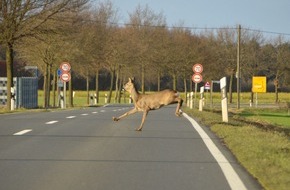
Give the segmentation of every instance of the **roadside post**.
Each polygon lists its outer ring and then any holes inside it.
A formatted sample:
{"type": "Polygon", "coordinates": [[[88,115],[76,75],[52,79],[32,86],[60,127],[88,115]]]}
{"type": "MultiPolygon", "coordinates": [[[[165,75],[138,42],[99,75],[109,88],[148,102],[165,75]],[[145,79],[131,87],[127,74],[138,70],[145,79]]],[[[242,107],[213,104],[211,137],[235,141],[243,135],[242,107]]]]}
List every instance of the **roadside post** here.
{"type": "Polygon", "coordinates": [[[224,78],[220,79],[220,87],[222,96],[221,100],[222,98],[221,102],[222,110],[222,118],[223,122],[228,122],[228,111],[227,98],[226,83],[226,77],[222,77],[224,78]]]}
{"type": "Polygon", "coordinates": [[[190,103],[190,109],[193,109],[193,97],[194,93],[192,92],[190,92],[190,99],[189,97],[190,101],[189,100],[190,103]]]}
{"type": "Polygon", "coordinates": [[[203,111],[204,101],[204,87],[203,85],[200,89],[200,94],[199,107],[199,111],[203,111]]]}
{"type": "Polygon", "coordinates": [[[109,103],[108,102],[108,98],[106,93],[105,95],[105,104],[109,103]]]}
{"type": "Polygon", "coordinates": [[[15,108],[15,102],[16,98],[15,93],[16,95],[15,91],[15,87],[11,87],[11,110],[12,112],[15,108]]]}

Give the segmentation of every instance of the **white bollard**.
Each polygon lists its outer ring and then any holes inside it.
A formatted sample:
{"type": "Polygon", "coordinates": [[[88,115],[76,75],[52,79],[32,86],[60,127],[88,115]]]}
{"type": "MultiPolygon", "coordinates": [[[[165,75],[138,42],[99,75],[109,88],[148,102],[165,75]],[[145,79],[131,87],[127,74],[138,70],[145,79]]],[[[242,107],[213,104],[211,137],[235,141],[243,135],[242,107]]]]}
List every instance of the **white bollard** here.
{"type": "Polygon", "coordinates": [[[15,108],[15,98],[16,100],[15,93],[15,88],[13,87],[11,87],[11,110],[12,112],[15,108]]]}
{"type": "Polygon", "coordinates": [[[193,101],[194,103],[193,98],[194,92],[191,92],[190,95],[190,109],[193,109],[193,101]]]}
{"type": "Polygon", "coordinates": [[[105,94],[105,103],[106,105],[108,101],[107,94],[105,94]]]}
{"type": "Polygon", "coordinates": [[[63,110],[64,108],[64,94],[61,90],[60,95],[60,105],[63,110]]]}
{"type": "Polygon", "coordinates": [[[131,105],[132,101],[132,96],[130,94],[129,98],[129,102],[131,105]]]}

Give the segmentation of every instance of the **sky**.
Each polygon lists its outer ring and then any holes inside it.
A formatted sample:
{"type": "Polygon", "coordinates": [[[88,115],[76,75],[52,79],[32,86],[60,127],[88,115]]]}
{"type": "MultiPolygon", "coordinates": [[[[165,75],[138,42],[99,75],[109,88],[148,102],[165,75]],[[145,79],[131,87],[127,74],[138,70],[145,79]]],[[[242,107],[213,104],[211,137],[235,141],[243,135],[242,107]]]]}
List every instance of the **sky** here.
{"type": "MultiPolygon", "coordinates": [[[[118,10],[120,15],[120,22],[125,24],[128,20],[128,13],[132,13],[139,4],[143,7],[146,5],[157,14],[161,12],[166,17],[167,26],[176,26],[182,22],[185,27],[210,28],[231,27],[236,27],[239,23],[242,27],[257,30],[288,34],[287,38],[290,38],[290,0],[110,0],[118,10]]],[[[277,34],[270,34],[275,36],[277,34]]]]}

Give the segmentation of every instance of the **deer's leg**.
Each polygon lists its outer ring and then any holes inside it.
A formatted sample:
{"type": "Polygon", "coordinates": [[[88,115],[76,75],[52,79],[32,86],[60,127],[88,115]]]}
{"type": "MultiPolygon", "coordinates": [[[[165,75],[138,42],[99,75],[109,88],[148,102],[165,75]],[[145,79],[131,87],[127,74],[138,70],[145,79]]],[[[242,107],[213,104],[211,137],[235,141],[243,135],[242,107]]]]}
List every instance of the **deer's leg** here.
{"type": "Polygon", "coordinates": [[[183,99],[179,98],[177,98],[177,103],[178,101],[177,107],[175,113],[176,116],[181,116],[182,112],[180,112],[181,107],[183,102],[183,99]]]}
{"type": "Polygon", "coordinates": [[[113,117],[113,121],[118,121],[123,118],[132,114],[136,113],[138,110],[135,108],[133,109],[118,117],[113,117]]]}
{"type": "Polygon", "coordinates": [[[149,111],[150,110],[144,110],[141,124],[139,128],[135,130],[139,131],[143,131],[142,130],[144,123],[144,122],[149,111]]]}

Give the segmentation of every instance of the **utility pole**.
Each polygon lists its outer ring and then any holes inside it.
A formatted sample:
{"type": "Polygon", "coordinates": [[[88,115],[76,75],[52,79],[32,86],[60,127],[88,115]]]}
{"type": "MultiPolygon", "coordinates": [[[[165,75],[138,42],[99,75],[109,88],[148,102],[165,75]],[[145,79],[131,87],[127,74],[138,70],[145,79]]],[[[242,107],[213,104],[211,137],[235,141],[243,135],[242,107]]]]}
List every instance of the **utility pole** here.
{"type": "Polygon", "coordinates": [[[240,48],[241,32],[241,25],[238,25],[238,34],[237,49],[237,70],[236,74],[237,82],[237,109],[240,109],[240,91],[241,87],[240,82],[241,75],[240,68],[240,48]]]}

